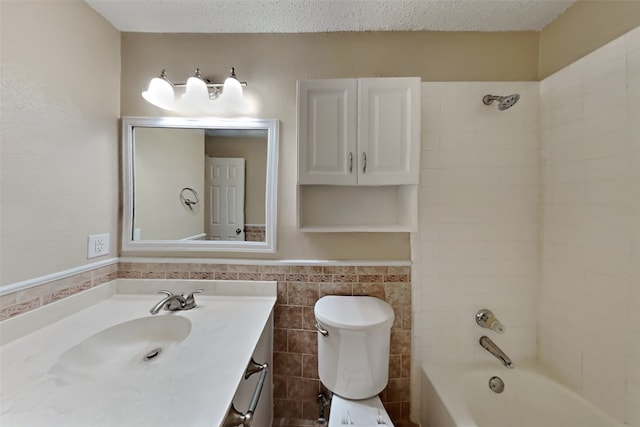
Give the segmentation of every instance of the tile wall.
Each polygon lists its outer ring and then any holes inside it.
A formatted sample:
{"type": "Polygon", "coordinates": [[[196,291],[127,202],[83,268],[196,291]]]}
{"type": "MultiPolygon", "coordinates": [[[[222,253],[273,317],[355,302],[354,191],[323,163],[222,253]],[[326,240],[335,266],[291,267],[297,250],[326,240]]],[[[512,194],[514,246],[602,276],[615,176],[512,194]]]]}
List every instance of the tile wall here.
{"type": "Polygon", "coordinates": [[[616,418],[632,426],[640,427],[640,271],[640,27],[543,80],[540,87],[543,166],[543,229],[539,319],[538,326],[539,356],[561,380],[616,418]]]}
{"type": "MultiPolygon", "coordinates": [[[[536,354],[536,301],[537,279],[539,172],[538,96],[539,84],[535,82],[448,82],[444,83],[423,83],[422,149],[419,218],[419,232],[412,235],[413,287],[412,291],[414,318],[413,338],[414,372],[418,372],[422,363],[451,361],[496,360],[477,343],[481,335],[488,334],[513,359],[535,358],[536,354]],[[499,335],[476,326],[474,314],[483,307],[491,309],[506,326],[506,334],[499,335]],[[484,94],[509,95],[514,93],[522,95],[519,102],[509,110],[499,111],[496,104],[486,106],[481,102],[484,94]]],[[[411,384],[414,419],[418,419],[420,405],[418,375],[413,375],[411,384]]]]}
{"type": "Polygon", "coordinates": [[[198,264],[188,263],[122,263],[4,296],[0,302],[2,320],[116,278],[200,279],[241,280],[274,280],[278,282],[278,295],[274,313],[274,397],[276,425],[283,426],[312,425],[318,417],[317,395],[322,389],[317,370],[317,336],[313,311],[314,303],[323,295],[371,295],[387,301],[394,309],[395,321],[392,327],[388,386],[380,395],[395,424],[399,427],[409,424],[410,401],[411,319],[411,270],[410,266],[382,265],[371,266],[355,265],[326,266],[288,265],[198,264]]]}
{"type": "Polygon", "coordinates": [[[0,296],[0,321],[37,308],[64,298],[74,294],[110,281],[117,278],[118,268],[118,264],[113,264],[108,266],[102,267],[54,281],[24,290],[0,296]]]}
{"type": "Polygon", "coordinates": [[[409,419],[410,389],[409,385],[411,348],[410,267],[392,267],[332,266],[316,267],[290,266],[291,272],[285,272],[281,266],[277,270],[284,278],[278,282],[279,295],[274,315],[274,383],[275,417],[290,420],[286,425],[293,425],[299,420],[315,420],[318,416],[317,394],[324,389],[318,379],[317,364],[317,337],[313,307],[318,298],[327,295],[371,295],[387,301],[394,309],[395,321],[392,327],[388,386],[381,394],[381,398],[394,423],[400,426],[409,419]]]}
{"type": "Polygon", "coordinates": [[[264,242],[266,239],[266,227],[261,225],[245,225],[245,241],[251,241],[264,242]]]}

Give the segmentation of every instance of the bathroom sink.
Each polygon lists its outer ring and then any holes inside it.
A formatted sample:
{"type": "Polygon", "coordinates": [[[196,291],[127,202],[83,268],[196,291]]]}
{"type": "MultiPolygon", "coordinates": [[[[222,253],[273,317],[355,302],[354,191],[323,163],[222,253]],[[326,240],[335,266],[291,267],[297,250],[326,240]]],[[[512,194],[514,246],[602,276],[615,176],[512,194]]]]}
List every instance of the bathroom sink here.
{"type": "Polygon", "coordinates": [[[191,330],[191,322],[185,317],[173,315],[161,315],[144,317],[124,322],[100,331],[63,353],[48,372],[63,381],[71,382],[82,380],[97,380],[144,369],[150,365],[160,363],[172,351],[174,347],[188,336],[191,330]]]}

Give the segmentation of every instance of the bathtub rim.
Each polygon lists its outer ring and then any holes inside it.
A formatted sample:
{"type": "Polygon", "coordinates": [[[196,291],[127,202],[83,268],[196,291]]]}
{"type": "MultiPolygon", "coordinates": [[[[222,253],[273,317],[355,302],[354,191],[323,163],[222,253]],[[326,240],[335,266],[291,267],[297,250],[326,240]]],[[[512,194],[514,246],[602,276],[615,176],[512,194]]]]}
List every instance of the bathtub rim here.
{"type": "MultiPolygon", "coordinates": [[[[453,363],[441,362],[421,364],[420,381],[429,381],[431,387],[436,394],[439,402],[447,412],[449,417],[454,423],[456,427],[479,427],[471,414],[463,396],[458,395],[458,390],[462,390],[466,372],[470,371],[487,370],[495,371],[498,376],[501,371],[506,372],[511,371],[496,363],[484,362],[461,362],[453,363]]],[[[541,376],[583,401],[597,413],[601,414],[605,419],[609,419],[614,427],[628,427],[624,422],[614,418],[588,400],[578,392],[559,381],[552,371],[537,360],[523,360],[515,363],[515,369],[521,369],[541,376]]],[[[421,407],[429,406],[422,402],[421,407]]],[[[423,386],[421,382],[421,391],[423,386]]]]}

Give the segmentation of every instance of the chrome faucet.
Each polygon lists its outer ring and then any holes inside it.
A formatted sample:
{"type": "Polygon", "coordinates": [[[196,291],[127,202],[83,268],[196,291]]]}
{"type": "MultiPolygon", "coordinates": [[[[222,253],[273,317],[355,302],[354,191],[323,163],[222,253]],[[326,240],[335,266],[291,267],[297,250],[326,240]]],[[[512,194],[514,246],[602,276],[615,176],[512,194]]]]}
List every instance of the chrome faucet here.
{"type": "Polygon", "coordinates": [[[511,360],[491,339],[486,336],[482,336],[479,341],[480,345],[484,348],[490,353],[497,358],[508,368],[513,369],[514,365],[511,360]]]}
{"type": "Polygon", "coordinates": [[[163,290],[157,292],[166,295],[163,299],[154,305],[150,310],[150,314],[155,315],[164,307],[165,310],[175,311],[180,310],[188,310],[193,309],[197,305],[195,301],[194,294],[203,292],[203,289],[199,289],[184,295],[174,294],[171,291],[163,290]]]}
{"type": "Polygon", "coordinates": [[[484,328],[490,329],[498,333],[502,334],[505,332],[505,328],[503,324],[497,319],[491,310],[487,309],[480,309],[476,314],[476,323],[480,326],[484,328]]]}

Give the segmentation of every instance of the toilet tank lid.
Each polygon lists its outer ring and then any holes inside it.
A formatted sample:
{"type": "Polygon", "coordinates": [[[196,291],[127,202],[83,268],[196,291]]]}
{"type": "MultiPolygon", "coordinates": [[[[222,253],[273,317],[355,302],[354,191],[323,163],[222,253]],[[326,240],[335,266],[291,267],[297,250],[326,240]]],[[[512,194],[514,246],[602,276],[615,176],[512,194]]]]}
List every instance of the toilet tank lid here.
{"type": "Polygon", "coordinates": [[[383,327],[390,328],[393,323],[395,317],[392,307],[384,301],[374,297],[366,296],[337,296],[331,295],[320,298],[316,303],[314,309],[315,318],[324,325],[338,328],[353,329],[379,328],[383,327]]]}

